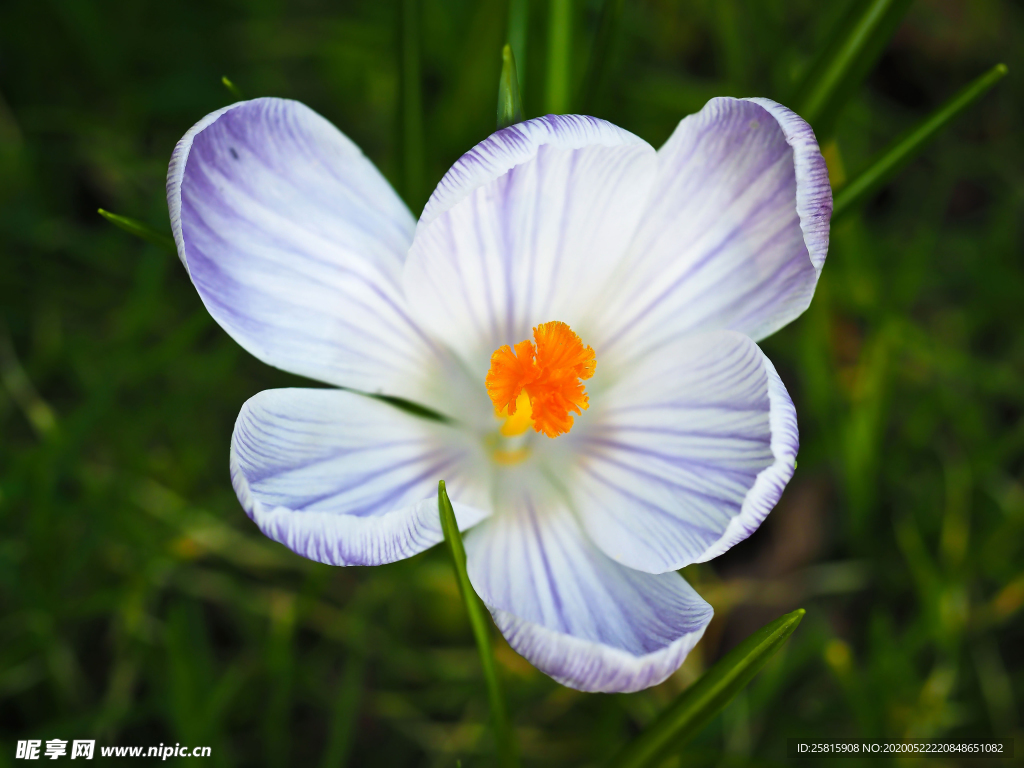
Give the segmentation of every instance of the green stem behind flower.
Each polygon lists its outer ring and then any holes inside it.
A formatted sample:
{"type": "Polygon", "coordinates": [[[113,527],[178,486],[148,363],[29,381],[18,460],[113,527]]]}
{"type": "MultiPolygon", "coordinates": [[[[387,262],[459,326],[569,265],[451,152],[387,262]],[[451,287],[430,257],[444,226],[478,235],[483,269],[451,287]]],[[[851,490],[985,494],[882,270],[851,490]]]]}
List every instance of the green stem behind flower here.
{"type": "Polygon", "coordinates": [[[596,114],[610,73],[614,46],[618,33],[624,6],[624,0],[603,0],[596,33],[591,48],[581,93],[581,112],[585,114],[596,114]]]}
{"type": "Polygon", "coordinates": [[[547,70],[547,85],[545,97],[545,111],[552,114],[566,114],[570,107],[572,27],[572,0],[550,0],[550,9],[548,35],[547,70]]]}
{"type": "Polygon", "coordinates": [[[658,765],[658,760],[665,757],[668,750],[679,746],[694,736],[743,689],[799,625],[805,613],[804,609],[798,609],[775,620],[752,635],[731,651],[685,691],[638,737],[628,744],[611,764],[615,768],[640,768],[658,765]]]}
{"type": "Polygon", "coordinates": [[[943,128],[957,116],[978,100],[1009,72],[1006,65],[998,64],[970,84],[905,136],[895,142],[874,161],[871,166],[850,183],[842,188],[835,197],[832,219],[833,223],[871,196],[908,162],[943,128]]]}
{"type": "Polygon", "coordinates": [[[527,37],[529,22],[529,0],[510,0],[507,37],[507,43],[511,48],[517,68],[521,94],[524,90],[526,70],[527,37]]]}
{"type": "Polygon", "coordinates": [[[498,764],[506,768],[515,768],[518,764],[518,758],[498,677],[490,635],[490,622],[487,617],[485,607],[471,585],[466,568],[466,555],[452,506],[446,491],[445,483],[442,479],[439,483],[438,496],[439,513],[443,532],[451,553],[459,590],[465,604],[477,645],[487,686],[495,737],[495,744],[498,755],[498,764]]]}

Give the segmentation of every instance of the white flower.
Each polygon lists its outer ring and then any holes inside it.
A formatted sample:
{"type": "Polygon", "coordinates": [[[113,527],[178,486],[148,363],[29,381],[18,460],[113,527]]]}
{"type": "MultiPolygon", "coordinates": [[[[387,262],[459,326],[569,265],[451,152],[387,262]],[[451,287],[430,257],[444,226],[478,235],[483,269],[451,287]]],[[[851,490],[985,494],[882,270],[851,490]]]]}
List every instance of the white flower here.
{"type": "Polygon", "coordinates": [[[469,577],[512,647],[557,681],[587,691],[633,691],[658,683],[678,668],[709,622],[713,610],[674,571],[720,554],[753,532],[776,502],[793,471],[798,439],[794,406],[773,367],[754,342],[799,316],[811,299],[827,250],[831,197],[825,166],[810,128],[792,112],[768,100],[720,98],[684,120],[661,151],[608,122],[581,116],[547,116],[498,131],[462,157],[440,182],[418,222],[360,150],[328,122],[298,102],[269,98],[239,103],[205,117],[178,142],[168,174],[168,202],[178,252],[210,313],[239,344],[271,365],[346,389],[287,389],[262,392],[242,406],[231,445],[231,479],[243,507],[266,535],[311,559],[338,565],[374,565],[409,557],[441,541],[436,484],[445,478],[467,546],[469,577]],[[424,419],[361,392],[403,398],[443,414],[448,421],[424,419]],[[530,345],[500,352],[535,335],[555,339],[532,363],[530,345]],[[565,368],[556,357],[577,355],[565,368]]]}

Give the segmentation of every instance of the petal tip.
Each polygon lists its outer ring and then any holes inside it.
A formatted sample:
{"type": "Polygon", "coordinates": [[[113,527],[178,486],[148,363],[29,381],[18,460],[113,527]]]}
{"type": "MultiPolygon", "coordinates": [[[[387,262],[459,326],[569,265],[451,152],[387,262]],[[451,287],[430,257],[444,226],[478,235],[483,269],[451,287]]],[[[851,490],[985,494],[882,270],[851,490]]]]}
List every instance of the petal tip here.
{"type": "Polygon", "coordinates": [[[515,510],[504,510],[467,537],[467,568],[472,585],[486,605],[510,646],[537,668],[563,685],[587,692],[632,692],[656,685],[675,672],[702,635],[714,611],[678,573],[648,574],[618,564],[594,546],[567,508],[548,508],[540,514],[534,498],[515,510]]]}
{"type": "Polygon", "coordinates": [[[739,515],[732,519],[720,538],[709,546],[694,562],[705,562],[724,553],[733,546],[751,535],[760,525],[780,499],[795,470],[795,462],[799,447],[799,434],[795,408],[787,391],[773,364],[762,352],[764,368],[768,381],[770,448],[775,461],[758,474],[753,485],[744,498],[739,515]]]}
{"type": "Polygon", "coordinates": [[[702,637],[713,615],[713,608],[705,603],[706,611],[696,619],[697,626],[659,650],[640,655],[558,632],[524,620],[506,611],[488,606],[496,625],[514,650],[547,675],[564,686],[589,693],[633,693],[659,684],[676,672],[702,637]]]}
{"type": "MultiPolygon", "coordinates": [[[[436,495],[436,473],[446,471],[456,476],[462,447],[430,434],[435,427],[388,405],[342,390],[283,389],[260,392],[242,406],[232,436],[230,459],[231,480],[240,504],[264,535],[308,559],[335,566],[378,565],[407,558],[443,541],[436,495]]],[[[463,501],[453,503],[460,529],[476,524],[488,513],[463,501]]]]}
{"type": "Polygon", "coordinates": [[[496,131],[464,154],[446,173],[428,200],[417,225],[417,233],[476,189],[534,156],[540,146],[551,144],[567,149],[576,149],[591,145],[617,145],[640,144],[648,146],[653,156],[654,151],[643,139],[602,119],[583,115],[558,115],[550,114],[521,122],[496,131]]]}
{"type": "Polygon", "coordinates": [[[765,98],[751,98],[747,100],[763,108],[778,124],[793,151],[797,185],[797,210],[810,260],[819,276],[825,262],[829,243],[830,223],[833,207],[833,197],[826,164],[811,126],[801,117],[787,107],[765,98]]]}

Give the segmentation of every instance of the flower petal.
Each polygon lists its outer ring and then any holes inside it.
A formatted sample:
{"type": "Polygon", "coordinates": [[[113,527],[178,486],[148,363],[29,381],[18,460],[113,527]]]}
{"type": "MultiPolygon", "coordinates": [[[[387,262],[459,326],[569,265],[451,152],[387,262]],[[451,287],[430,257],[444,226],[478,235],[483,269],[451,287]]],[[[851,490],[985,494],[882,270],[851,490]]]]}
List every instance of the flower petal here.
{"type": "Polygon", "coordinates": [[[591,419],[570,434],[578,459],[575,475],[567,480],[578,515],[589,536],[607,555],[629,567],[657,574],[716,557],[752,533],[775,505],[793,473],[798,444],[796,414],[790,399],[772,364],[750,338],[732,331],[717,331],[676,342],[651,355],[593,400],[591,419]]]}
{"type": "Polygon", "coordinates": [[[443,540],[437,503],[437,480],[445,479],[461,529],[473,525],[485,517],[486,499],[475,479],[482,476],[478,454],[461,432],[440,423],[419,418],[372,398],[335,389],[280,389],[261,392],[245,403],[235,425],[231,451],[231,479],[241,504],[265,535],[309,559],[334,565],[377,565],[407,558],[443,540]]]}
{"type": "Polygon", "coordinates": [[[827,171],[810,126],[790,110],[766,99],[712,98],[702,111],[683,120],[667,143],[658,151],[658,179],[623,270],[609,289],[609,304],[601,309],[606,324],[593,342],[600,355],[614,348],[616,356],[632,356],[690,332],[729,328],[759,340],[795,319],[809,304],[827,253],[832,200],[827,171]]]}
{"type": "Polygon", "coordinates": [[[400,273],[414,229],[413,217],[376,168],[351,141],[321,116],[297,101],[263,98],[232,105],[206,116],[183,137],[174,150],[168,173],[167,192],[172,228],[180,256],[211,315],[242,347],[271,365],[318,380],[365,391],[422,399],[417,374],[431,354],[429,343],[408,316],[400,286],[400,273]]]}
{"type": "Polygon", "coordinates": [[[656,152],[641,139],[606,122],[591,117],[553,115],[517,124],[499,131],[465,154],[444,177],[429,201],[420,220],[404,274],[405,291],[417,319],[484,376],[491,351],[530,337],[532,326],[555,320],[566,322],[586,340],[585,331],[576,326],[626,252],[654,180],[656,152]]]}
{"type": "Polygon", "coordinates": [[[539,506],[525,494],[466,536],[469,577],[511,647],[542,671],[566,686],[590,692],[632,692],[655,685],[673,674],[702,635],[712,616],[712,608],[676,573],[650,575],[614,563],[588,541],[569,511],[553,499],[539,506]]]}

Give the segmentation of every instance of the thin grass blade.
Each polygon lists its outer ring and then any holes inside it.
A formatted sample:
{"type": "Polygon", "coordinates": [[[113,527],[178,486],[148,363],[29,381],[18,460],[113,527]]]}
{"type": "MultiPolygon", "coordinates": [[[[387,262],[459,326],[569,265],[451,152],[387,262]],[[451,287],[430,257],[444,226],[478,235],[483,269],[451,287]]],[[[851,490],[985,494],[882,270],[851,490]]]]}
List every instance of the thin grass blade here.
{"type": "Polygon", "coordinates": [[[101,208],[97,210],[101,216],[119,228],[148,242],[166,249],[176,254],[177,250],[173,238],[169,235],[160,233],[154,230],[147,225],[135,219],[114,214],[101,208]]]}
{"type": "Polygon", "coordinates": [[[504,768],[515,768],[519,763],[498,676],[490,636],[490,621],[485,607],[470,583],[466,567],[466,555],[452,506],[446,491],[445,483],[442,479],[439,483],[438,500],[439,513],[443,532],[451,554],[459,590],[465,604],[477,645],[487,686],[498,756],[498,764],[504,768]]]}
{"type": "Polygon", "coordinates": [[[420,73],[419,0],[403,0],[401,15],[401,100],[404,197],[406,202],[415,215],[423,205],[424,167],[424,136],[421,80],[420,73]]]}
{"type": "Polygon", "coordinates": [[[366,659],[362,652],[350,651],[339,687],[331,721],[326,750],[320,768],[344,768],[347,764],[355,738],[366,671],[366,659]]]}
{"type": "Polygon", "coordinates": [[[970,84],[938,109],[918,126],[885,150],[871,166],[836,194],[832,218],[833,223],[869,198],[887,182],[933,138],[956,117],[977,101],[1008,73],[1006,64],[998,64],[970,84]]]}
{"type": "Polygon", "coordinates": [[[507,41],[512,49],[520,83],[520,95],[523,91],[526,77],[526,63],[527,35],[529,23],[529,0],[510,0],[507,41]]]}
{"type": "Polygon", "coordinates": [[[664,757],[668,749],[677,748],[695,735],[743,689],[799,625],[805,613],[803,608],[778,618],[756,632],[729,653],[684,692],[637,738],[626,747],[610,765],[614,768],[639,768],[656,765],[658,759],[664,757]]]}
{"type": "Polygon", "coordinates": [[[715,3],[716,13],[715,24],[721,51],[723,67],[726,79],[730,86],[741,90],[747,87],[749,78],[751,47],[749,41],[745,39],[743,18],[748,15],[745,9],[740,9],[738,0],[719,0],[715,3]]]}
{"type": "Polygon", "coordinates": [[[507,43],[502,51],[503,65],[499,81],[497,115],[497,127],[501,129],[524,120],[515,56],[511,46],[507,43]]]}
{"type": "Polygon", "coordinates": [[[831,136],[839,112],[863,81],[893,35],[911,5],[912,0],[868,0],[856,6],[810,68],[796,99],[797,112],[813,126],[820,142],[831,136]]]}
{"type": "Polygon", "coordinates": [[[572,0],[550,0],[550,9],[548,33],[547,74],[545,101],[545,111],[551,114],[567,114],[570,108],[572,25],[572,0]]]}
{"type": "Polygon", "coordinates": [[[239,101],[246,100],[240,89],[226,76],[222,76],[221,81],[227,90],[239,101]]]}
{"type": "Polygon", "coordinates": [[[582,88],[581,111],[586,114],[594,114],[605,88],[611,66],[614,44],[618,34],[625,0],[603,0],[596,34],[592,45],[582,88]]]}

